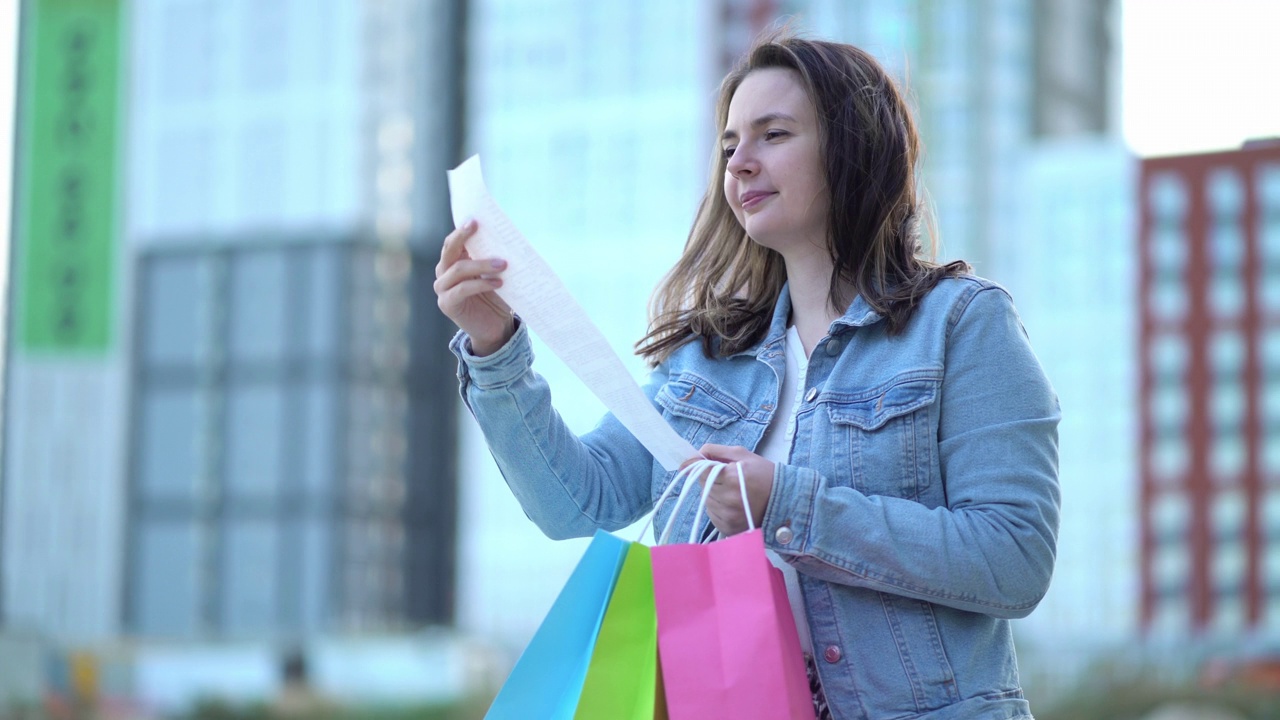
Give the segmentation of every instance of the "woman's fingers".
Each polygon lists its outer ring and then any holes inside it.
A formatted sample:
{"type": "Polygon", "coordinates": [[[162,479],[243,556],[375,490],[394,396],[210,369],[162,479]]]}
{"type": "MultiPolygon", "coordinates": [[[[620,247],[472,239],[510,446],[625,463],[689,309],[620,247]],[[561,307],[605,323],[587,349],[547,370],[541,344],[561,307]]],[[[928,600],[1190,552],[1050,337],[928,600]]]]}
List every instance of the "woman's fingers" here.
{"type": "Polygon", "coordinates": [[[708,443],[700,447],[700,452],[705,458],[725,462],[731,462],[745,459],[755,454],[741,446],[727,446],[708,443]]]}
{"type": "Polygon", "coordinates": [[[501,278],[477,278],[459,282],[447,290],[438,294],[438,304],[443,311],[446,307],[458,305],[470,298],[488,292],[492,291],[501,286],[502,282],[501,278]]]}
{"type": "Polygon", "coordinates": [[[473,219],[468,221],[452,232],[446,237],[442,247],[440,260],[436,267],[436,274],[437,278],[441,277],[451,266],[459,260],[467,257],[465,242],[473,236],[478,226],[477,222],[473,219]]]}
{"type": "Polygon", "coordinates": [[[470,298],[492,291],[503,284],[499,274],[508,267],[504,259],[471,259],[465,248],[465,241],[473,236],[478,224],[472,219],[455,230],[446,237],[436,269],[436,279],[433,286],[438,298],[438,306],[452,317],[451,309],[459,308],[470,298]]]}
{"type": "Polygon", "coordinates": [[[478,279],[497,279],[507,265],[505,261],[500,259],[482,260],[461,259],[454,262],[447,268],[437,274],[437,278],[434,284],[435,291],[440,294],[463,282],[478,279]]]}
{"type": "Polygon", "coordinates": [[[469,336],[470,351],[482,357],[497,350],[514,334],[515,324],[510,307],[494,291],[503,285],[501,275],[508,265],[505,260],[494,258],[473,259],[466,249],[466,243],[477,231],[478,224],[473,220],[465,223],[447,236],[442,245],[440,259],[435,268],[436,278],[433,285],[440,311],[469,336]]]}
{"type": "MultiPolygon", "coordinates": [[[[743,447],[706,444],[699,448],[704,457],[729,464],[719,474],[709,492],[707,502],[707,513],[717,527],[727,534],[733,534],[745,530],[748,526],[739,479],[740,470],[745,486],[753,522],[758,525],[762,522],[773,484],[774,463],[743,447]]],[[[700,478],[704,487],[706,478],[700,478]]]]}

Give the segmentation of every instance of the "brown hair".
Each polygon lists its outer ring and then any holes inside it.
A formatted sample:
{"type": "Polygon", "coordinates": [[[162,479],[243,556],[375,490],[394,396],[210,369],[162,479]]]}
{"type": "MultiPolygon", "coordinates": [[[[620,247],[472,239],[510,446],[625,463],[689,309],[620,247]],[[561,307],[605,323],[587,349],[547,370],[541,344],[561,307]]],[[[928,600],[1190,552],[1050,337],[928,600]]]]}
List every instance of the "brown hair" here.
{"type": "MultiPolygon", "coordinates": [[[[755,69],[782,68],[795,70],[816,111],[829,193],[828,244],[835,265],[829,284],[829,300],[833,308],[843,311],[853,299],[844,288],[851,288],[886,319],[891,335],[901,331],[921,298],[943,278],[969,271],[968,264],[958,261],[941,266],[923,257],[918,223],[924,210],[917,199],[916,168],[921,146],[908,106],[896,84],[872,56],[851,45],[809,40],[778,32],[760,38],[722,82],[716,110],[717,137],[726,125],[730,101],[743,79],[755,69]]],[[[727,162],[717,143],[712,160],[710,178],[681,257],[656,290],[651,303],[649,333],[636,344],[637,352],[655,366],[692,339],[701,339],[707,357],[727,356],[750,347],[764,338],[786,277],[782,256],[748,239],[722,192],[722,181],[727,162]]]]}

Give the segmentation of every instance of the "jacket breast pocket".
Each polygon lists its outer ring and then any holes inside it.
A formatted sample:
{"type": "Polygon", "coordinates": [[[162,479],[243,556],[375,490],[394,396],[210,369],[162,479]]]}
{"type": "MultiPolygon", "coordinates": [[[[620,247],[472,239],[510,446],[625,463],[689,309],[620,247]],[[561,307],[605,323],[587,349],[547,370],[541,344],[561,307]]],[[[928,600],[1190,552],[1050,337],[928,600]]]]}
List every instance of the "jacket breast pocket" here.
{"type": "MultiPolygon", "coordinates": [[[[655,398],[664,418],[673,429],[696,449],[706,443],[727,438],[716,436],[744,417],[747,408],[741,402],[719,390],[708,380],[694,373],[683,373],[660,388],[655,398]]],[[[655,502],[676,473],[666,471],[655,462],[651,494],[655,502]]],[[[659,510],[656,526],[661,528],[667,521],[667,515],[676,504],[672,500],[659,510]]],[[[684,513],[686,521],[690,521],[697,503],[688,503],[684,513]]],[[[678,533],[687,531],[689,522],[684,522],[674,530],[678,533]]]]}
{"type": "MultiPolygon", "coordinates": [[[[827,409],[834,433],[846,446],[850,457],[853,487],[868,495],[882,495],[924,501],[938,467],[936,435],[936,411],[941,392],[941,371],[917,370],[900,374],[873,388],[851,393],[832,392],[827,395],[827,409]]],[[[925,502],[930,505],[942,503],[939,497],[936,502],[925,502]]]]}
{"type": "Polygon", "coordinates": [[[738,400],[719,390],[709,381],[696,374],[684,373],[673,379],[661,388],[655,397],[662,410],[662,415],[675,430],[696,448],[709,441],[714,433],[724,429],[745,415],[746,407],[738,400]]]}

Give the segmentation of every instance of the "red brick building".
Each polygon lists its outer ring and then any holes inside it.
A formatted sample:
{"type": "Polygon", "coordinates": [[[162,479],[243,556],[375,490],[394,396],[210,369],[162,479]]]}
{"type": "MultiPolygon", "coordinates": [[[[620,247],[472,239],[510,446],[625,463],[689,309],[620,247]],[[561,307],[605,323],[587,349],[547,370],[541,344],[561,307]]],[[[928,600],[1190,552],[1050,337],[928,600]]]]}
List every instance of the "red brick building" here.
{"type": "Polygon", "coordinates": [[[1139,188],[1140,352],[1138,363],[1140,390],[1141,626],[1148,632],[1235,634],[1280,624],[1280,145],[1261,144],[1238,151],[1149,159],[1142,163],[1139,188]]]}

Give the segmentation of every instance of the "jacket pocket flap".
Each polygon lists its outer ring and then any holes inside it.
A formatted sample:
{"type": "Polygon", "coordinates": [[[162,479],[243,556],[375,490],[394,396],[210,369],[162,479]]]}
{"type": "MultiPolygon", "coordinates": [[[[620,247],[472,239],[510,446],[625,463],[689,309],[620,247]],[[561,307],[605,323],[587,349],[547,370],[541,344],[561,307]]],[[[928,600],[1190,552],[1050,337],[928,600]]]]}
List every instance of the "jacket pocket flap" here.
{"type": "Polygon", "coordinates": [[[874,431],[892,419],[912,412],[935,402],[941,383],[941,376],[931,372],[923,374],[918,371],[901,375],[872,390],[855,394],[841,393],[829,393],[824,399],[832,423],[854,426],[866,431],[874,431]]]}
{"type": "Polygon", "coordinates": [[[745,408],[731,398],[713,388],[709,382],[702,378],[686,374],[673,380],[662,387],[656,397],[657,402],[669,413],[695,421],[717,429],[721,429],[744,416],[745,408]]]}

